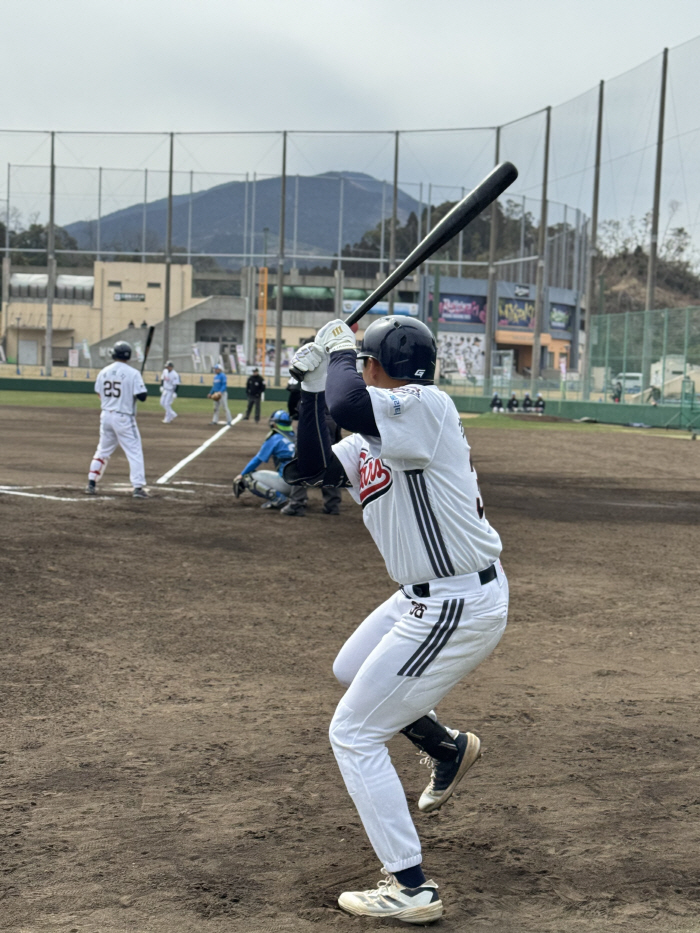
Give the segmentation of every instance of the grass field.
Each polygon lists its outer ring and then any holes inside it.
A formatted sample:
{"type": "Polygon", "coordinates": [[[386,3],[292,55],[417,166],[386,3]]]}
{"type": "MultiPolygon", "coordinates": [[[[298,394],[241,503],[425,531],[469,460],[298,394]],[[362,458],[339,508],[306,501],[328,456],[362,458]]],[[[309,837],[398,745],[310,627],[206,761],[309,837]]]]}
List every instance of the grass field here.
{"type": "MultiPolygon", "coordinates": [[[[23,406],[37,408],[85,408],[99,410],[99,398],[95,393],[46,392],[3,390],[0,393],[0,406],[23,406]]],[[[208,399],[179,398],[174,406],[178,414],[192,414],[199,413],[212,415],[213,403],[208,399]]],[[[145,403],[138,403],[138,412],[161,412],[158,395],[151,395],[145,403]]],[[[271,413],[284,405],[280,402],[266,401],[261,405],[261,417],[268,417],[271,413]]],[[[246,400],[229,400],[229,408],[233,415],[245,412],[246,400]]]]}
{"type": "MultiPolygon", "coordinates": [[[[676,430],[630,428],[625,426],[590,423],[578,423],[571,421],[544,421],[534,416],[512,416],[487,413],[475,415],[465,413],[462,418],[479,427],[506,430],[578,431],[586,433],[633,433],[662,436],[675,439],[690,440],[690,434],[676,430]]],[[[23,406],[35,408],[78,408],[99,409],[99,400],[96,394],[2,390],[0,394],[0,406],[23,406]]],[[[214,404],[208,399],[178,398],[174,409],[181,415],[198,414],[210,415],[214,404]]],[[[153,395],[145,402],[138,405],[138,412],[160,412],[159,396],[153,395]]],[[[261,407],[261,417],[265,419],[277,409],[286,407],[283,402],[265,401],[261,407]]],[[[229,408],[233,415],[246,412],[246,400],[229,400],[229,408]]]]}

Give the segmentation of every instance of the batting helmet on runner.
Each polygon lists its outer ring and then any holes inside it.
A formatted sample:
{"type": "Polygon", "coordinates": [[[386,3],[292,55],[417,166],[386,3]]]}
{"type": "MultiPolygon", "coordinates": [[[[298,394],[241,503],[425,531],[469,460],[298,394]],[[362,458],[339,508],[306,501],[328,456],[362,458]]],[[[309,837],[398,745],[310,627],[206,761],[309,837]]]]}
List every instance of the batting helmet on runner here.
{"type": "Polygon", "coordinates": [[[372,323],[365,332],[358,355],[358,359],[372,358],[377,360],[389,376],[393,378],[423,384],[431,384],[434,378],[437,355],[437,345],[434,335],[424,323],[405,316],[396,315],[382,318],[372,323]]]}
{"type": "Polygon", "coordinates": [[[120,360],[127,361],[131,359],[132,349],[130,344],[124,341],[118,341],[112,349],[112,360],[120,360]]]}
{"type": "Polygon", "coordinates": [[[285,434],[290,433],[293,429],[291,415],[285,410],[281,409],[276,411],[270,416],[269,423],[272,429],[285,434]]]}

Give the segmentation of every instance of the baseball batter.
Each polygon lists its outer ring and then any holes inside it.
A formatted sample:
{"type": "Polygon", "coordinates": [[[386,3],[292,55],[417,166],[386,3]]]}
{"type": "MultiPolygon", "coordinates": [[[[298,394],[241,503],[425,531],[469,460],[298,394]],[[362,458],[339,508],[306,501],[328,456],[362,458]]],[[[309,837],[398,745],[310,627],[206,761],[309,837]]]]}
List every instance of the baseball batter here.
{"type": "Polygon", "coordinates": [[[295,369],[305,373],[296,458],[284,469],[285,480],[294,484],[346,486],[363,511],[364,521],[385,561],[388,573],[399,586],[396,593],[371,613],[345,643],[334,663],[334,674],[346,689],[330,725],[330,740],[342,775],[386,876],[375,890],[343,892],[338,903],[352,914],[424,923],[440,918],[443,907],[436,883],[424,875],[420,842],[385,743],[400,731],[424,753],[432,774],[417,807],[426,813],[442,806],[480,754],[480,740],[474,734],[444,727],[433,710],[448,691],[492,652],[507,626],[508,584],[500,562],[501,540],[487,520],[462,422],[451,398],[432,384],[436,359],[436,341],[424,323],[393,315],[370,324],[357,354],[353,332],[340,320],[321,328],[314,343],[299,349],[292,362],[295,369]],[[322,414],[326,401],[335,421],[353,434],[331,446],[322,414]]]}
{"type": "Polygon", "coordinates": [[[177,413],[173,409],[172,405],[177,393],[177,389],[181,382],[179,375],[174,368],[172,361],[167,361],[161,376],[161,390],[160,405],[164,408],[165,414],[163,419],[163,423],[170,423],[177,417],[177,413]]]}
{"type": "Polygon", "coordinates": [[[95,391],[100,397],[101,407],[99,443],[90,465],[88,485],[85,490],[88,495],[95,495],[97,483],[104,473],[109,459],[118,446],[122,448],[129,462],[134,498],[147,498],[144,460],[141,439],[135,417],[136,401],[146,401],[147,390],[139,371],[127,364],[133,350],[128,343],[121,341],[115,344],[112,353],[113,362],[99,372],[95,384],[95,391]]]}

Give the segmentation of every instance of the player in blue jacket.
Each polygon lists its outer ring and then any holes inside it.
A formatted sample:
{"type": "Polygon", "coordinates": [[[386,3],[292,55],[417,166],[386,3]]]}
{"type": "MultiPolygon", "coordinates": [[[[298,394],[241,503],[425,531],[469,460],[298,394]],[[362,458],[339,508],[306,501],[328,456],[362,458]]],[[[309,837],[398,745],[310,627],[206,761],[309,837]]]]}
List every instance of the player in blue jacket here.
{"type": "Polygon", "coordinates": [[[293,459],[295,450],[295,436],[290,415],[287,411],[281,409],[274,412],[269,419],[271,430],[258,452],[233,481],[233,492],[237,499],[246,489],[256,495],[267,500],[260,508],[266,509],[281,509],[286,503],[292,488],[282,477],[282,471],[286,464],[293,459]],[[257,469],[260,465],[272,459],[276,471],[257,469]]]}
{"type": "Polygon", "coordinates": [[[217,364],[214,368],[215,374],[211,390],[208,396],[214,400],[214,407],[212,419],[212,424],[219,424],[219,409],[222,408],[225,415],[227,424],[231,424],[232,420],[232,416],[228,406],[227,378],[221,365],[217,364]]]}

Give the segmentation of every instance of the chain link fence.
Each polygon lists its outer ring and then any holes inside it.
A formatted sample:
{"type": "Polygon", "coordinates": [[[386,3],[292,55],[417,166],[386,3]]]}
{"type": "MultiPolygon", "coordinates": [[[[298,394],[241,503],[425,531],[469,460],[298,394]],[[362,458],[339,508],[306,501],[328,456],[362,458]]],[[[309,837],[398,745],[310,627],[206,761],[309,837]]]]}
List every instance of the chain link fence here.
{"type": "MultiPolygon", "coordinates": [[[[269,309],[276,303],[277,272],[319,278],[307,291],[285,280],[284,310],[336,313],[342,300],[360,300],[497,161],[512,160],[519,168],[519,181],[501,198],[494,214],[486,213],[421,269],[429,283],[410,282],[396,300],[418,303],[437,271],[455,293],[466,295],[482,316],[452,314],[438,323],[449,333],[479,331],[494,347],[494,364],[510,365],[514,382],[554,391],[611,394],[611,370],[642,372],[642,392],[649,390],[663,351],[663,329],[649,312],[657,307],[686,308],[700,288],[700,121],[694,93],[700,77],[700,39],[694,39],[574,98],[497,127],[374,132],[54,133],[0,131],[0,249],[5,257],[3,281],[4,335],[10,329],[18,306],[9,311],[9,270],[51,274],[51,257],[60,271],[89,274],[94,261],[192,264],[192,299],[222,294],[260,302],[239,274],[242,269],[269,269],[269,309]],[[626,326],[628,336],[643,327],[644,353],[629,352],[635,368],[615,349],[626,326]],[[483,314],[484,280],[496,281],[497,301],[507,300],[511,319],[497,308],[483,314]],[[566,352],[553,352],[546,336],[568,341],[566,352]],[[600,346],[609,346],[614,362],[600,362],[600,346]]],[[[488,391],[495,371],[481,373],[476,364],[472,383],[465,375],[464,390],[488,391]]]]}

